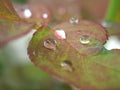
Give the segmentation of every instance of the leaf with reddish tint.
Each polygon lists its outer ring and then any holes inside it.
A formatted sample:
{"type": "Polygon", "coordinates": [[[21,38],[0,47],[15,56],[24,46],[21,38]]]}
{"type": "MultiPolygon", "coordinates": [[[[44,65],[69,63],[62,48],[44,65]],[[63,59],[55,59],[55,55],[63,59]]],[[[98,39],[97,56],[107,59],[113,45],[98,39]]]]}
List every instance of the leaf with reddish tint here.
{"type": "Polygon", "coordinates": [[[4,45],[10,41],[10,40],[15,39],[18,37],[19,37],[25,34],[31,30],[33,28],[34,24],[27,23],[25,20],[20,19],[20,18],[17,14],[12,6],[11,2],[9,1],[11,0],[0,0],[0,47],[4,46],[4,45]]]}
{"type": "Polygon", "coordinates": [[[48,0],[36,0],[36,2],[33,1],[35,0],[29,0],[30,2],[30,3],[34,4],[38,3],[44,5],[49,8],[52,14],[53,19],[58,22],[61,21],[65,21],[70,19],[68,18],[75,17],[80,17],[81,13],[80,14],[81,8],[80,9],[81,5],[81,0],[63,0],[65,1],[59,0],[50,0],[52,1],[48,0]]]}
{"type": "Polygon", "coordinates": [[[0,18],[8,18],[12,20],[18,20],[19,18],[19,17],[15,11],[10,0],[0,0],[0,18]]]}
{"type": "Polygon", "coordinates": [[[82,12],[82,16],[84,19],[95,20],[96,21],[103,20],[105,16],[109,3],[110,0],[89,0],[91,1],[87,0],[81,0],[82,6],[82,8],[81,12],[82,10],[81,14],[82,12]]]}
{"type": "Polygon", "coordinates": [[[81,0],[63,0],[65,1],[59,0],[35,0],[37,1],[32,0],[28,0],[28,3],[22,4],[14,4],[14,6],[16,9],[16,10],[21,17],[24,18],[28,19],[29,20],[34,21],[38,23],[43,23],[41,24],[47,25],[51,22],[53,21],[54,22],[58,22],[56,23],[63,21],[69,20],[69,18],[74,17],[81,17],[80,14],[80,4],[82,4],[78,2],[81,0]],[[28,10],[29,9],[31,13],[30,17],[25,14],[25,10],[28,10]],[[53,4],[54,2],[54,6],[53,4]]]}
{"type": "Polygon", "coordinates": [[[31,30],[34,26],[35,25],[24,22],[19,21],[19,22],[7,19],[2,19],[1,17],[0,22],[0,28],[1,26],[0,31],[0,47],[4,46],[4,45],[10,41],[19,37],[26,34],[30,31],[31,31],[31,30]]]}
{"type": "Polygon", "coordinates": [[[107,51],[104,47],[103,44],[106,42],[107,38],[107,33],[105,29],[100,25],[94,22],[81,20],[79,23],[76,23],[72,24],[68,22],[63,23],[58,25],[51,29],[47,28],[42,28],[41,31],[37,31],[34,35],[32,39],[28,48],[28,53],[31,60],[36,66],[42,69],[50,74],[56,78],[60,79],[66,82],[71,85],[75,86],[76,87],[81,89],[79,90],[119,90],[120,88],[119,83],[120,85],[120,55],[119,57],[120,51],[118,50],[107,51]],[[62,38],[65,37],[67,38],[62,38]]]}
{"type": "Polygon", "coordinates": [[[27,21],[36,23],[40,25],[42,24],[43,25],[47,25],[51,22],[52,16],[51,17],[51,12],[47,6],[43,5],[40,3],[35,2],[33,3],[27,2],[29,3],[21,4],[13,4],[15,8],[17,13],[18,13],[20,17],[26,19],[27,21]]]}

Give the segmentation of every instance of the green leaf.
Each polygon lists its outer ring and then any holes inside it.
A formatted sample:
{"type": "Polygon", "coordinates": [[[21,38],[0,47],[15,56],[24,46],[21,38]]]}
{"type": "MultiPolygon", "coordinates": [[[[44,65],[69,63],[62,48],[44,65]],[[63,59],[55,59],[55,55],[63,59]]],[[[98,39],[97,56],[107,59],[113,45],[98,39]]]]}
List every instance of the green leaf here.
{"type": "Polygon", "coordinates": [[[106,13],[106,18],[105,16],[106,21],[111,22],[120,22],[120,16],[119,12],[120,14],[119,8],[120,10],[120,1],[118,0],[110,0],[110,3],[108,9],[106,13]]]}
{"type": "Polygon", "coordinates": [[[119,57],[120,51],[118,50],[107,51],[104,47],[103,44],[106,42],[107,38],[107,34],[105,29],[100,25],[96,23],[89,21],[82,20],[78,23],[76,23],[72,24],[68,22],[63,23],[56,26],[50,30],[49,28],[42,28],[41,31],[37,31],[34,35],[32,39],[28,48],[28,53],[31,60],[36,66],[42,69],[50,74],[54,77],[62,80],[68,83],[69,84],[81,89],[82,90],[119,90],[120,88],[119,84],[120,82],[120,68],[119,63],[120,65],[120,59],[119,57]],[[85,36],[86,35],[90,38],[85,39],[82,38],[83,42],[80,41],[81,37],[85,36]],[[61,35],[58,31],[57,32],[55,31],[58,30],[63,33],[61,35]],[[65,34],[66,38],[63,38],[64,35],[65,34]],[[85,40],[87,40],[86,44],[84,39],[85,40]],[[89,39],[90,42],[88,42],[89,39]]]}

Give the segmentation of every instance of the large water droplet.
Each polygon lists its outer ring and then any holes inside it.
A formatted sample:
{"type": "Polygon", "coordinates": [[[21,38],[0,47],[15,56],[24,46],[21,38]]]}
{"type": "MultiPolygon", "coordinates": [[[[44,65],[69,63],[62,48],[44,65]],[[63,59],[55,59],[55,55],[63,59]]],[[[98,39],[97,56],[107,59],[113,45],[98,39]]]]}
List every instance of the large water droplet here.
{"type": "Polygon", "coordinates": [[[25,10],[24,8],[24,17],[26,18],[30,18],[32,15],[32,11],[31,13],[30,9],[26,8],[25,10]]]}
{"type": "Polygon", "coordinates": [[[79,21],[79,19],[75,17],[71,17],[73,18],[70,18],[69,22],[72,24],[77,24],[79,21]]]}
{"type": "Polygon", "coordinates": [[[72,64],[70,61],[63,61],[61,64],[62,69],[66,70],[67,71],[72,72],[73,71],[72,64]]]}
{"type": "Polygon", "coordinates": [[[66,34],[64,30],[62,29],[58,29],[60,30],[56,30],[55,33],[54,33],[57,38],[62,40],[65,39],[66,39],[66,34]]]}
{"type": "Polygon", "coordinates": [[[89,44],[90,42],[89,36],[85,35],[81,37],[80,38],[80,42],[83,44],[89,44]]]}
{"type": "Polygon", "coordinates": [[[56,44],[57,44],[56,40],[50,39],[48,39],[44,41],[44,47],[51,50],[56,50],[56,44]]]}

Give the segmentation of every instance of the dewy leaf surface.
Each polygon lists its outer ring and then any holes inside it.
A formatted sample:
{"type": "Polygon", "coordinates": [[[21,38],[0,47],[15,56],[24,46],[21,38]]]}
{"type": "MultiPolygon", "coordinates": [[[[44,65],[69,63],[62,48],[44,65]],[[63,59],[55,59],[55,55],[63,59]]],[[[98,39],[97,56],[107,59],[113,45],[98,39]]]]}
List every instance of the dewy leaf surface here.
{"type": "Polygon", "coordinates": [[[27,23],[25,20],[20,19],[20,18],[17,14],[12,6],[11,1],[9,0],[0,0],[0,47],[1,47],[3,46],[11,40],[23,35],[30,31],[34,26],[34,24],[27,23]]]}
{"type": "Polygon", "coordinates": [[[35,33],[32,39],[28,48],[28,53],[31,60],[36,66],[42,69],[47,72],[53,76],[66,82],[71,85],[75,86],[81,90],[119,90],[120,88],[119,83],[120,85],[120,65],[119,67],[120,61],[120,55],[119,57],[120,51],[118,50],[108,51],[104,48],[102,44],[107,40],[106,32],[104,28],[103,28],[98,24],[88,21],[81,20],[78,24],[70,24],[67,22],[60,24],[56,26],[51,30],[48,28],[42,28],[42,30],[35,33]],[[91,38],[90,39],[94,41],[94,43],[86,44],[82,45],[82,43],[80,43],[79,38],[83,35],[87,35],[91,38]],[[58,36],[64,35],[62,30],[64,30],[65,31],[66,39],[62,39],[57,37],[58,36]],[[60,33],[55,33],[56,30],[61,30],[62,34],[60,33]],[[88,54],[87,52],[92,52],[88,54]],[[83,53],[80,51],[83,50],[83,53]]]}

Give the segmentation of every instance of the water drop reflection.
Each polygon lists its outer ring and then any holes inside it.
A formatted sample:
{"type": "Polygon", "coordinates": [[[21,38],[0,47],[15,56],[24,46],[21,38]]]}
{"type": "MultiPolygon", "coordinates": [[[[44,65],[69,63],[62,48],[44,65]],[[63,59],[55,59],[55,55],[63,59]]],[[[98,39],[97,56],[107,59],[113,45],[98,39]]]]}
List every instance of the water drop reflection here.
{"type": "Polygon", "coordinates": [[[85,35],[81,37],[80,38],[80,42],[83,44],[89,44],[90,42],[89,36],[85,35]]]}
{"type": "Polygon", "coordinates": [[[70,61],[63,61],[61,64],[62,69],[66,70],[67,71],[72,72],[73,71],[72,64],[70,61]]]}
{"type": "Polygon", "coordinates": [[[47,13],[43,13],[42,16],[45,20],[46,19],[48,18],[48,14],[47,13]]]}
{"type": "Polygon", "coordinates": [[[59,29],[54,32],[56,33],[54,33],[57,38],[62,40],[65,39],[66,39],[66,34],[64,30],[63,29],[59,29]]]}
{"type": "Polygon", "coordinates": [[[30,9],[26,8],[26,10],[25,8],[23,12],[24,14],[25,19],[26,18],[30,18],[32,15],[32,11],[31,13],[30,9]]]}
{"type": "Polygon", "coordinates": [[[44,47],[51,50],[56,50],[56,44],[57,44],[56,40],[50,39],[48,39],[44,41],[44,47]]]}
{"type": "Polygon", "coordinates": [[[75,17],[73,17],[68,21],[72,24],[77,24],[79,21],[79,19],[75,17]]]}

